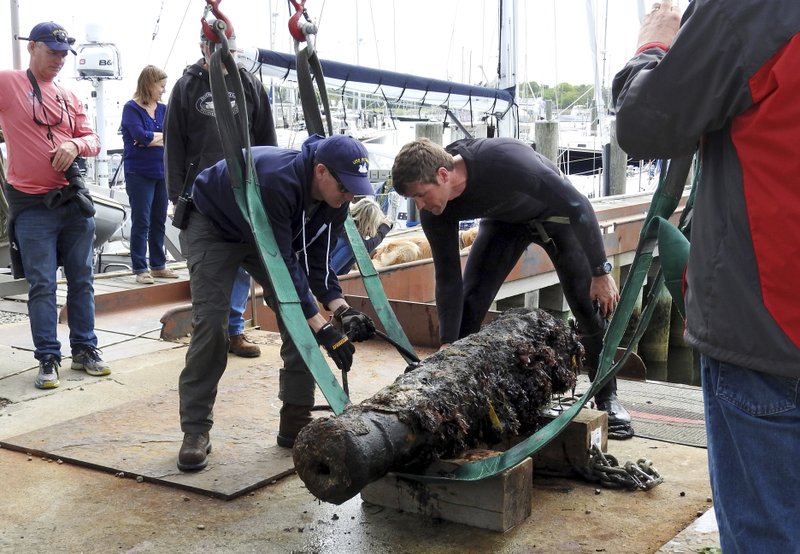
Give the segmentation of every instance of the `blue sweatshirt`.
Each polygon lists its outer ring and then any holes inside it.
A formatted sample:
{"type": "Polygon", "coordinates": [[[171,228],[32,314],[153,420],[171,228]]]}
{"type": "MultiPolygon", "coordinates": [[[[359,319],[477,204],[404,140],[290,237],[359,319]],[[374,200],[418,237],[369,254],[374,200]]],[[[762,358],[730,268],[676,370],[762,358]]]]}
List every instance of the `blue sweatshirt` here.
{"type": "Polygon", "coordinates": [[[148,147],[154,137],[154,132],[163,132],[163,127],[166,110],[166,106],[161,103],[157,104],[155,118],[150,117],[146,110],[140,106],[133,100],[129,100],[123,107],[121,122],[121,127],[124,146],[124,167],[126,173],[134,173],[155,179],[164,179],[164,147],[148,147]]]}
{"type": "MultiPolygon", "coordinates": [[[[299,151],[269,146],[252,147],[252,152],[260,194],[278,246],[299,297],[305,317],[309,318],[320,312],[315,298],[326,306],[330,301],[343,296],[336,274],[329,266],[329,254],[337,238],[343,231],[343,225],[349,209],[347,203],[338,208],[311,199],[314,153],[322,136],[314,135],[305,141],[299,151]]],[[[200,173],[194,182],[193,195],[195,208],[214,222],[224,240],[236,243],[254,243],[255,239],[235,200],[228,175],[226,162],[223,160],[200,173]]]]}

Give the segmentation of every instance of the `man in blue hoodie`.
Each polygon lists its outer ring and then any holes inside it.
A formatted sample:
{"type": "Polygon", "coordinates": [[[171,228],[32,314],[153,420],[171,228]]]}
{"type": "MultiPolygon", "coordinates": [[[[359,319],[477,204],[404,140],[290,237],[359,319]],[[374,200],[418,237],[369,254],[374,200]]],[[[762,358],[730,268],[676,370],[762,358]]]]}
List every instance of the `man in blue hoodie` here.
{"type": "MultiPolygon", "coordinates": [[[[260,258],[252,231],[236,203],[224,160],[198,174],[193,187],[194,207],[186,231],[193,314],[193,332],[179,384],[181,426],[184,437],[177,464],[182,471],[196,471],[205,468],[211,447],[209,432],[213,424],[212,412],[218,383],[224,372],[227,360],[226,324],[230,305],[231,286],[240,264],[263,286],[265,301],[277,315],[282,342],[279,398],[283,401],[277,443],[283,447],[292,447],[297,433],[310,422],[316,383],[281,319],[267,270],[260,258]]],[[[351,342],[370,338],[372,321],[346,304],[336,274],[329,266],[329,252],[341,232],[353,196],[374,194],[368,178],[368,154],[363,145],[350,136],[336,135],[326,138],[315,135],[305,141],[300,151],[267,146],[252,148],[260,194],[280,251],[299,297],[304,315],[319,344],[323,346],[340,369],[349,371],[355,349],[351,342]],[[318,302],[333,313],[342,328],[337,330],[319,310],[318,302]]]]}

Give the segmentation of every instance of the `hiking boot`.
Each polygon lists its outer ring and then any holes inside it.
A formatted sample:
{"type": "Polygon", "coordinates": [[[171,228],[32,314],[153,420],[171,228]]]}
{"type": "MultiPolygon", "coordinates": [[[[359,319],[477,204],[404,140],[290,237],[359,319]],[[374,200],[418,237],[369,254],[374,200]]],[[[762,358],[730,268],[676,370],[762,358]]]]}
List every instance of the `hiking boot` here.
{"type": "Polygon", "coordinates": [[[154,284],[154,280],[150,272],[137,273],[135,279],[137,283],[142,284],[154,284]]]}
{"type": "Polygon", "coordinates": [[[93,347],[84,347],[77,351],[73,351],[71,369],[76,370],[84,370],[88,374],[92,376],[103,376],[111,374],[110,366],[101,359],[99,350],[93,347]]]}
{"type": "Polygon", "coordinates": [[[197,471],[203,469],[207,466],[207,456],[210,452],[212,448],[209,433],[185,433],[182,445],[179,452],[177,466],[182,471],[197,471]]]}
{"type": "Polygon", "coordinates": [[[246,358],[252,358],[259,357],[261,353],[259,346],[249,341],[244,334],[229,336],[230,341],[229,352],[234,354],[234,355],[246,358]]]}
{"type": "Polygon", "coordinates": [[[57,388],[60,384],[58,376],[58,370],[60,366],[59,362],[53,355],[42,358],[39,363],[39,370],[34,383],[35,387],[41,389],[50,389],[57,388]]]}
{"type": "Polygon", "coordinates": [[[179,274],[170,268],[164,268],[162,269],[157,269],[151,270],[150,274],[154,277],[159,278],[180,278],[179,274]]]}
{"type": "Polygon", "coordinates": [[[303,406],[284,403],[280,411],[280,418],[279,433],[277,436],[277,444],[282,447],[289,448],[293,447],[296,438],[301,429],[310,423],[313,419],[311,412],[311,406],[303,406]]]}

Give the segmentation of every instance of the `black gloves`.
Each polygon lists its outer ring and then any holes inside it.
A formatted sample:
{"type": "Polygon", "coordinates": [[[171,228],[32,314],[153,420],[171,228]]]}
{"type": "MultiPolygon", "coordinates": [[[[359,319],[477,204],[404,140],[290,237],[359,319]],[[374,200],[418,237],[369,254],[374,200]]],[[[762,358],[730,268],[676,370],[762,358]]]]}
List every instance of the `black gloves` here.
{"type": "Polygon", "coordinates": [[[314,334],[318,344],[324,347],[339,369],[343,371],[349,371],[352,364],[355,348],[346,334],[344,334],[329,323],[327,323],[314,334]]]}
{"type": "Polygon", "coordinates": [[[338,322],[342,331],[354,342],[359,342],[368,340],[375,336],[375,326],[371,318],[349,306],[342,306],[334,312],[334,320],[338,322]]]}

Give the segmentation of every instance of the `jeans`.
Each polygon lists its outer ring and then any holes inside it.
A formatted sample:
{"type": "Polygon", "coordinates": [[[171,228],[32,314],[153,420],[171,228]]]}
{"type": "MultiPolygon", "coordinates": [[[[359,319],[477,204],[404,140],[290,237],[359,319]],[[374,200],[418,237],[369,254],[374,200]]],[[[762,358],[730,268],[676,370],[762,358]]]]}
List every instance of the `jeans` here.
{"type": "MultiPolygon", "coordinates": [[[[244,243],[228,243],[222,239],[213,223],[196,210],[190,218],[187,229],[182,232],[188,251],[187,263],[189,270],[192,301],[192,337],[186,356],[186,364],[179,377],[179,395],[181,430],[185,433],[205,433],[213,426],[213,411],[219,382],[226,368],[229,342],[225,326],[230,310],[232,285],[242,265],[263,288],[265,302],[278,315],[278,307],[266,268],[261,260],[255,245],[244,243]]],[[[313,405],[316,383],[281,319],[279,314],[277,320],[282,342],[280,354],[284,364],[279,377],[279,399],[286,403],[308,406],[313,405]]]]}
{"type": "Polygon", "coordinates": [[[243,315],[246,309],[250,288],[250,275],[240,266],[234,279],[231,294],[231,299],[228,326],[228,336],[234,336],[241,335],[244,331],[244,319],[243,315]]]}
{"type": "Polygon", "coordinates": [[[134,173],[126,172],[126,188],[131,208],[132,223],[131,227],[130,250],[133,274],[148,272],[147,253],[149,249],[150,261],[150,269],[164,269],[166,265],[166,259],[164,247],[165,227],[168,204],[166,185],[164,179],[156,179],[134,173]]]}
{"type": "Polygon", "coordinates": [[[14,229],[26,277],[29,284],[28,308],[35,358],[41,360],[47,356],[52,356],[61,361],[61,345],[57,336],[58,315],[56,297],[58,267],[62,264],[67,282],[67,307],[70,345],[73,352],[82,347],[97,347],[97,340],[94,330],[93,243],[95,228],[94,218],[82,215],[76,202],[70,202],[51,210],[42,204],[28,208],[19,213],[15,221],[14,229]]]}
{"type": "Polygon", "coordinates": [[[722,551],[726,554],[764,554],[800,552],[800,525],[796,522],[800,509],[800,432],[800,379],[775,376],[720,361],[701,354],[701,372],[708,443],[709,470],[714,504],[720,535],[722,551]]]}

